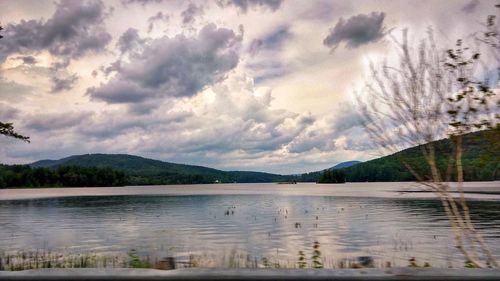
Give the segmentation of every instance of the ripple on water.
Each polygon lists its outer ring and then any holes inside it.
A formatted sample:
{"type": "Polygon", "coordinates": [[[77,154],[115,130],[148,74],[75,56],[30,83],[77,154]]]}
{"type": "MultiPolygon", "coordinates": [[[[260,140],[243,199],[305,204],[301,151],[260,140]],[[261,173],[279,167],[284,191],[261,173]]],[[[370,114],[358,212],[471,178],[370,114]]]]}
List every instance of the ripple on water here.
{"type": "MultiPolygon", "coordinates": [[[[162,255],[187,256],[196,252],[212,256],[225,256],[233,250],[259,258],[263,256],[276,257],[294,263],[300,250],[310,257],[314,241],[319,241],[322,255],[329,260],[368,255],[405,265],[409,257],[415,257],[421,261],[427,261],[436,266],[447,266],[449,259],[460,265],[461,257],[454,248],[448,223],[438,200],[385,198],[314,196],[265,195],[155,196],[125,196],[65,198],[11,201],[0,201],[0,219],[7,227],[0,228],[0,248],[8,250],[39,249],[104,252],[117,251],[126,252],[134,248],[153,255],[159,251],[162,255]]],[[[471,201],[472,217],[496,256],[500,254],[500,203],[496,201],[471,201]]]]}

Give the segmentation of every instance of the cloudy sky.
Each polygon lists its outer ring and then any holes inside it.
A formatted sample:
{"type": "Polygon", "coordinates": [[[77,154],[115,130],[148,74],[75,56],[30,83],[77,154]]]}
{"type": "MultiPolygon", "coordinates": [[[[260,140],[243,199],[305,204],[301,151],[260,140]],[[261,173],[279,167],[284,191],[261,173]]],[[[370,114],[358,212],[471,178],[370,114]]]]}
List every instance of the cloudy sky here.
{"type": "Polygon", "coordinates": [[[288,174],[319,170],[347,160],[366,160],[377,157],[358,121],[353,94],[365,79],[368,62],[391,56],[391,36],[398,38],[405,27],[414,39],[422,38],[429,27],[433,28],[440,45],[445,46],[478,30],[497,1],[477,0],[424,1],[242,0],[179,1],[171,0],[93,0],[87,1],[1,0],[0,17],[4,38],[0,40],[0,121],[14,123],[17,131],[31,137],[31,144],[0,137],[0,163],[24,163],[41,159],[56,159],[75,154],[96,153],[126,153],[172,162],[202,165],[228,170],[244,169],[288,174]]]}

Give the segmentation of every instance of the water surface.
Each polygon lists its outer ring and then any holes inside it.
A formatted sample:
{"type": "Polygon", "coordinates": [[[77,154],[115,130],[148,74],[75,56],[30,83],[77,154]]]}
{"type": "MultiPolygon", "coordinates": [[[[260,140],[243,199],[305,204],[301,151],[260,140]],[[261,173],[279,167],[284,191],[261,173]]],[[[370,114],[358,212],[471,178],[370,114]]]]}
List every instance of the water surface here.
{"type": "MultiPolygon", "coordinates": [[[[0,220],[4,227],[0,228],[0,249],[9,252],[43,249],[56,252],[117,254],[137,248],[141,254],[153,257],[174,256],[181,260],[191,255],[204,256],[208,266],[224,266],[223,258],[235,253],[260,260],[264,257],[290,265],[296,264],[298,251],[302,251],[310,258],[314,241],[319,242],[325,265],[334,265],[341,259],[372,255],[378,263],[405,266],[409,258],[416,257],[419,262],[428,262],[435,266],[462,266],[462,258],[454,247],[450,230],[439,201],[430,194],[395,192],[402,190],[415,190],[415,184],[401,183],[327,185],[303,184],[294,185],[254,184],[173,186],[107,188],[8,190],[0,191],[0,220]]],[[[474,222],[496,256],[500,257],[500,195],[469,193],[469,202],[474,222]]],[[[467,189],[471,191],[497,191],[498,183],[469,183],[467,189]]]]}

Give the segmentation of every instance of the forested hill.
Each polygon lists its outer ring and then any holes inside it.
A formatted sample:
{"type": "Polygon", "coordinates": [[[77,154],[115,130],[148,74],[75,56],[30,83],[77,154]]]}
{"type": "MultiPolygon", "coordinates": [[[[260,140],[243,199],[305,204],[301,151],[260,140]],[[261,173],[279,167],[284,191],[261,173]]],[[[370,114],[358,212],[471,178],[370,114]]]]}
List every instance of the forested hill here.
{"type": "Polygon", "coordinates": [[[58,160],[43,160],[32,163],[30,166],[36,168],[40,167],[47,168],[54,168],[64,166],[95,167],[102,168],[106,167],[125,172],[127,176],[127,184],[133,185],[148,184],[174,184],[195,183],[234,182],[272,182],[284,180],[284,177],[280,175],[259,172],[241,171],[223,171],[207,167],[172,163],[149,159],[137,156],[122,154],[87,154],[72,156],[58,160]]]}
{"type": "MultiPolygon", "coordinates": [[[[463,158],[464,180],[469,181],[481,181],[500,180],[500,151],[499,142],[500,142],[498,130],[494,131],[483,131],[469,134],[464,137],[464,151],[463,158]]],[[[415,166],[424,175],[429,175],[428,169],[419,147],[413,147],[394,154],[358,164],[344,169],[346,176],[346,180],[350,182],[377,181],[413,181],[415,179],[401,163],[401,158],[415,166]]],[[[453,149],[453,145],[449,139],[444,139],[439,141],[434,142],[436,149],[437,160],[442,175],[446,174],[448,163],[448,156],[453,149]]],[[[452,174],[452,180],[456,179],[455,174],[452,174]]]]}
{"type": "MultiPolygon", "coordinates": [[[[46,160],[38,161],[29,165],[0,165],[0,187],[76,186],[148,185],[153,184],[190,184],[219,182],[224,183],[252,183],[289,181],[318,182],[325,171],[314,172],[300,175],[290,175],[286,176],[259,172],[235,171],[225,171],[199,166],[170,163],[136,156],[121,154],[87,154],[73,156],[57,160],[46,160]]],[[[413,147],[391,155],[361,163],[354,161],[342,163],[329,169],[335,169],[341,171],[347,182],[381,181],[415,181],[414,177],[401,165],[401,158],[410,163],[424,174],[428,175],[427,168],[419,147],[413,147]]],[[[466,181],[495,180],[500,180],[499,164],[500,154],[500,138],[497,130],[472,133],[464,137],[464,153],[463,157],[464,177],[466,181]]],[[[445,156],[449,155],[453,147],[450,140],[446,139],[435,142],[437,161],[443,175],[447,167],[448,160],[445,156]]]]}
{"type": "MultiPolygon", "coordinates": [[[[347,182],[361,182],[406,181],[413,181],[417,180],[413,176],[401,163],[401,159],[407,161],[424,175],[429,175],[426,164],[422,156],[420,147],[413,147],[394,154],[379,158],[370,161],[358,163],[348,167],[342,168],[345,174],[347,182]]],[[[498,130],[494,131],[483,131],[469,134],[464,137],[464,152],[463,157],[464,179],[467,181],[481,181],[500,180],[500,138],[498,130]]],[[[444,139],[435,142],[436,152],[438,163],[442,175],[445,175],[448,162],[448,156],[453,148],[452,142],[448,139],[444,139]]],[[[307,173],[300,176],[299,181],[315,182],[319,180],[324,171],[316,171],[318,172],[307,173]]],[[[339,169],[335,166],[329,169],[339,169]]],[[[452,174],[452,180],[456,176],[452,174]]]]}

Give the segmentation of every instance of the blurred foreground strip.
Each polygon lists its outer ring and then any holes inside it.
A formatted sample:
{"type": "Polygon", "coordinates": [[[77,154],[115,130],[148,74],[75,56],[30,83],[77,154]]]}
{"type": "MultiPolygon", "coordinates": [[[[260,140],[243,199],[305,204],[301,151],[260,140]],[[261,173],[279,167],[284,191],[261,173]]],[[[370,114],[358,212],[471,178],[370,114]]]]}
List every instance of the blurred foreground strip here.
{"type": "Polygon", "coordinates": [[[500,280],[500,270],[496,269],[446,269],[424,268],[402,268],[380,269],[257,269],[182,269],[172,270],[136,269],[43,269],[12,272],[0,272],[0,280],[431,280],[500,280]]]}

